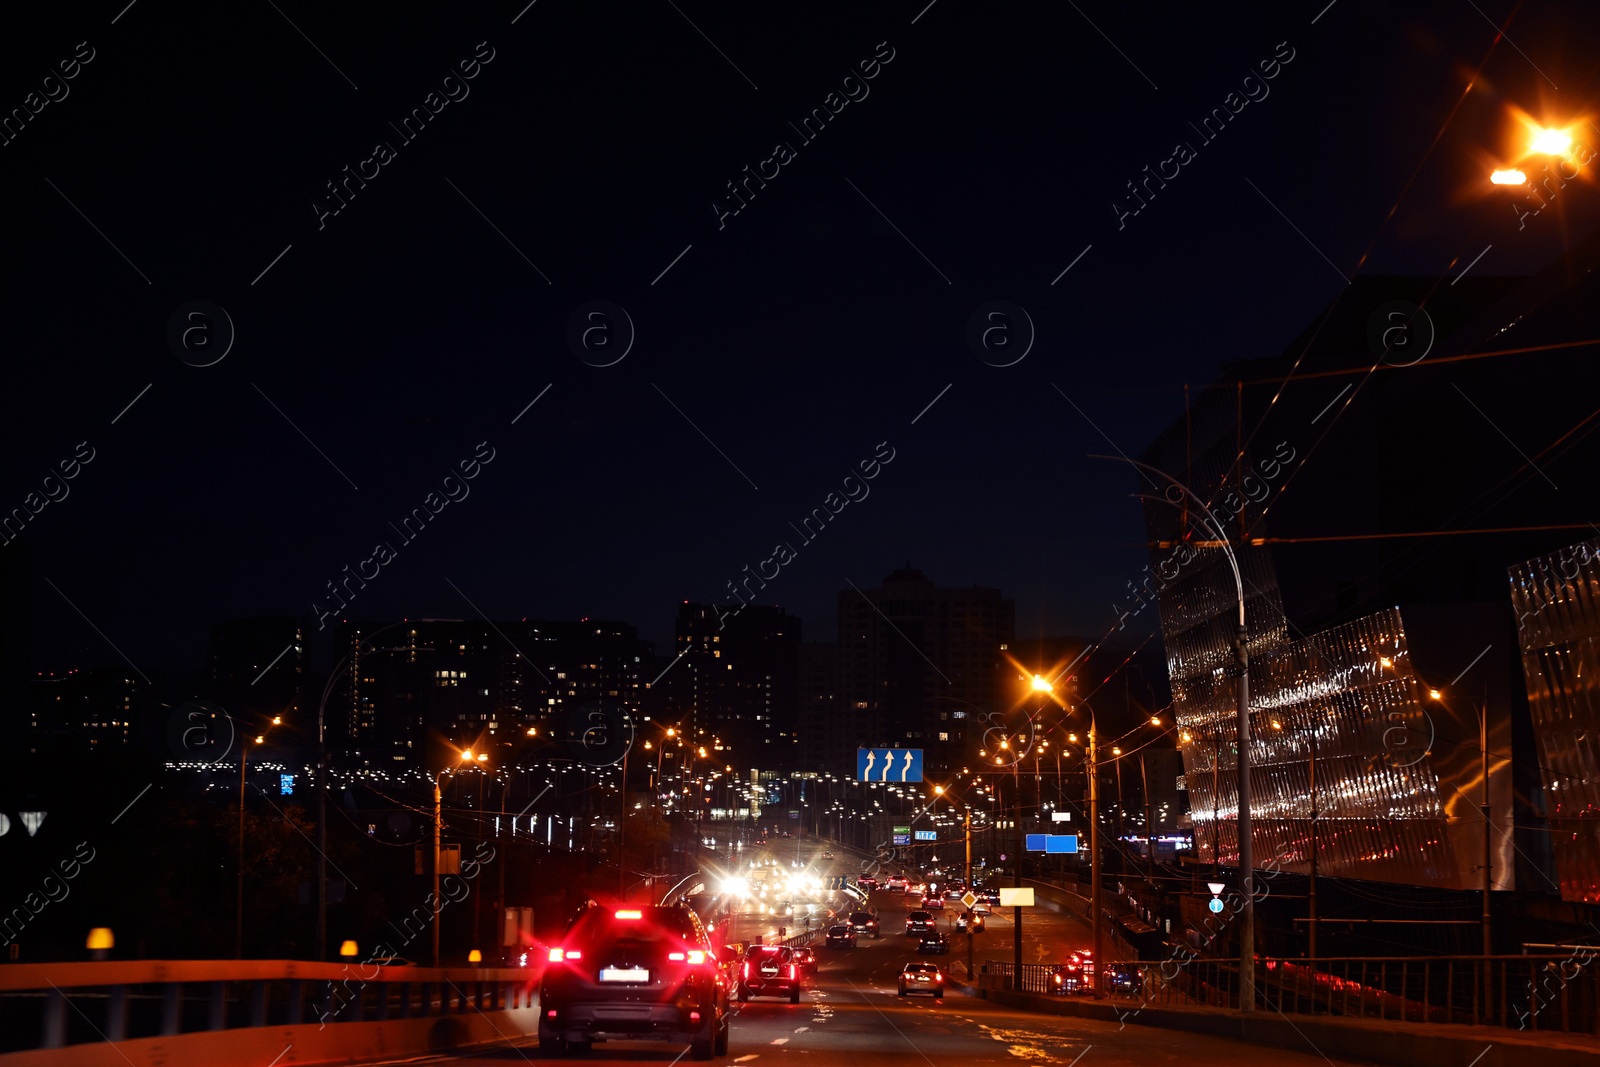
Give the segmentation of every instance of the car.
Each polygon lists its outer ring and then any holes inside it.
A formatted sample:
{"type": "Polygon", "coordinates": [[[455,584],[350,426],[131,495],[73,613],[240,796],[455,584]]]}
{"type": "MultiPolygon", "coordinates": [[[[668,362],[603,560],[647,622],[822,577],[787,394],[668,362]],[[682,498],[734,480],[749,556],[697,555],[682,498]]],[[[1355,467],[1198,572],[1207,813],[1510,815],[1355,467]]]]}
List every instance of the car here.
{"type": "Polygon", "coordinates": [[[906,921],[906,934],[910,937],[920,937],[924,932],[936,930],[936,921],[929,911],[917,910],[908,913],[906,921]]]}
{"type": "Polygon", "coordinates": [[[826,934],[825,945],[829,948],[856,948],[857,938],[855,929],[848,924],[838,924],[829,928],[826,934]]]}
{"type": "Polygon", "coordinates": [[[1111,992],[1137,995],[1142,992],[1143,985],[1141,971],[1137,965],[1120,965],[1114,964],[1108,966],[1103,973],[1106,989],[1111,992]]]}
{"type": "Polygon", "coordinates": [[[975,895],[986,904],[992,907],[1000,906],[1001,902],[1001,896],[999,890],[995,888],[987,888],[976,891],[975,895]]]}
{"type": "Polygon", "coordinates": [[[906,892],[909,885],[909,880],[903,876],[897,875],[893,875],[888,879],[886,887],[889,892],[906,892]]]}
{"type": "Polygon", "coordinates": [[[940,932],[930,931],[923,934],[917,950],[919,954],[948,954],[950,950],[949,938],[947,934],[940,932]]]}
{"type": "Polygon", "coordinates": [[[879,889],[879,883],[877,879],[871,876],[863,876],[857,879],[857,886],[868,891],[879,889]]]}
{"type": "Polygon", "coordinates": [[[931,910],[942,910],[945,905],[945,898],[936,894],[931,893],[926,895],[922,899],[921,904],[924,909],[931,910]]]}
{"type": "Polygon", "coordinates": [[[875,939],[882,938],[881,929],[877,915],[870,911],[858,910],[849,914],[848,924],[856,933],[868,933],[875,939]]]}
{"type": "Polygon", "coordinates": [[[793,951],[802,975],[809,976],[815,975],[819,965],[815,950],[809,947],[797,947],[793,951]]]}
{"type": "Polygon", "coordinates": [[[981,932],[985,926],[985,921],[982,914],[972,911],[965,911],[955,918],[955,929],[959,932],[968,932],[972,933],[981,932]]]}
{"type": "Polygon", "coordinates": [[[1062,995],[1072,995],[1087,991],[1087,976],[1083,962],[1076,958],[1070,958],[1066,962],[1056,965],[1051,972],[1051,992],[1062,995]]]}
{"type": "Polygon", "coordinates": [[[746,951],[738,972],[736,993],[738,1001],[744,1002],[753,996],[787,996],[791,1004],[799,1003],[802,976],[799,963],[792,948],[775,945],[751,945],[746,951]]]}
{"type": "Polygon", "coordinates": [[[944,977],[939,967],[931,963],[910,962],[905,964],[898,978],[898,995],[903,997],[916,993],[931,993],[936,997],[942,998],[944,994],[944,977]]]}
{"type": "Polygon", "coordinates": [[[821,853],[821,859],[826,860],[831,860],[835,859],[835,854],[831,851],[825,851],[821,853]]]}
{"type": "Polygon", "coordinates": [[[963,891],[959,889],[947,888],[944,893],[944,898],[949,901],[959,901],[963,895],[963,891]]]}
{"type": "Polygon", "coordinates": [[[992,910],[989,904],[984,900],[980,898],[974,904],[972,910],[974,913],[982,915],[991,914],[992,910]]]}
{"type": "Polygon", "coordinates": [[[693,1059],[706,1060],[727,1054],[730,1016],[728,977],[699,917],[687,905],[609,907],[589,902],[574,916],[557,944],[548,948],[548,961],[539,985],[539,1050],[544,1058],[588,1050],[596,1040],[652,1040],[689,1045],[693,1059]]]}

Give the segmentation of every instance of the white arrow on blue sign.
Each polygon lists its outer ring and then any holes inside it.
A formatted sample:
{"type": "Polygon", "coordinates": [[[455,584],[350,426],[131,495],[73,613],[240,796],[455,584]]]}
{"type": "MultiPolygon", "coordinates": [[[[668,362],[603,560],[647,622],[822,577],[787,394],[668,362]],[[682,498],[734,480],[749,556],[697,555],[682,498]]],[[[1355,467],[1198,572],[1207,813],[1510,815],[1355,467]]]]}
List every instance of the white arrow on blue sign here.
{"type": "Polygon", "coordinates": [[[857,780],[864,782],[923,782],[923,749],[873,749],[859,748],[857,763],[857,780]]]}

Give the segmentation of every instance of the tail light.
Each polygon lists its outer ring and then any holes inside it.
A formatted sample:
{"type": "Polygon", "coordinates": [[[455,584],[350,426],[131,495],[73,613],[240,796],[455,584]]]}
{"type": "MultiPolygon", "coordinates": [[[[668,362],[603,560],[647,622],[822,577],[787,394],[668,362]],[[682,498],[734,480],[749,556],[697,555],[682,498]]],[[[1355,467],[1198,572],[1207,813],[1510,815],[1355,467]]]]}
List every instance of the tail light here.
{"type": "Polygon", "coordinates": [[[642,918],[642,911],[634,909],[615,910],[614,917],[620,920],[637,920],[642,918]]]}
{"type": "Polygon", "coordinates": [[[701,1018],[700,1012],[696,1011],[691,1011],[689,1015],[690,1022],[698,1022],[701,1018]]]}
{"type": "Polygon", "coordinates": [[[797,967],[792,963],[789,967],[789,978],[794,979],[797,974],[797,967]]]}
{"type": "Polygon", "coordinates": [[[562,962],[564,958],[564,951],[560,948],[551,948],[548,952],[548,962],[562,962]]]}
{"type": "Polygon", "coordinates": [[[936,971],[934,977],[936,981],[943,981],[942,972],[936,971]]]}
{"type": "Polygon", "coordinates": [[[742,977],[748,978],[750,971],[750,965],[748,961],[743,964],[742,971],[742,977]]]}
{"type": "Polygon", "coordinates": [[[700,965],[705,963],[707,958],[706,953],[701,950],[690,950],[687,954],[687,962],[692,965],[700,965]]]}
{"type": "Polygon", "coordinates": [[[672,952],[668,954],[668,959],[671,961],[684,961],[686,957],[684,953],[680,952],[672,952]]]}

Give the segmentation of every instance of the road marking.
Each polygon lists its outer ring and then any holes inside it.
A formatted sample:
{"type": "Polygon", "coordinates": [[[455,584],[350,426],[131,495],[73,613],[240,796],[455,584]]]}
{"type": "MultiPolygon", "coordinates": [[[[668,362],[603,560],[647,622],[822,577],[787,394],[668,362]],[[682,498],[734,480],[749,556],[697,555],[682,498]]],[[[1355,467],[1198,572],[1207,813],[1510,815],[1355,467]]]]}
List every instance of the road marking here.
{"type": "Polygon", "coordinates": [[[781,1037],[772,1040],[769,1044],[776,1045],[782,1045],[787,1043],[790,1039],[786,1037],[781,1037]]]}
{"type": "Polygon", "coordinates": [[[809,1031],[809,1027],[802,1026],[794,1030],[794,1033],[803,1033],[809,1031]]]}
{"type": "Polygon", "coordinates": [[[742,1063],[759,1058],[759,1054],[749,1054],[747,1055],[736,1058],[734,1062],[738,1063],[742,1063]]]}

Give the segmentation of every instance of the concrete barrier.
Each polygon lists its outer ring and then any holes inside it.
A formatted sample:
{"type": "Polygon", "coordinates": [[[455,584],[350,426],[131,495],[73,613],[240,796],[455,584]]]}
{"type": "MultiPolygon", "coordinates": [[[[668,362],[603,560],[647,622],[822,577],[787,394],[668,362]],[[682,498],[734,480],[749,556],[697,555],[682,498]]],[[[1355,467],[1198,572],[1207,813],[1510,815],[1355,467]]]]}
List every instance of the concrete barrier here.
{"type": "Polygon", "coordinates": [[[537,968],[427,968],[354,963],[343,965],[284,960],[241,961],[121,961],[0,966],[0,1018],[5,1019],[0,1066],[21,1067],[170,1067],[175,1064],[349,1063],[508,1043],[537,1034],[537,968]]]}

